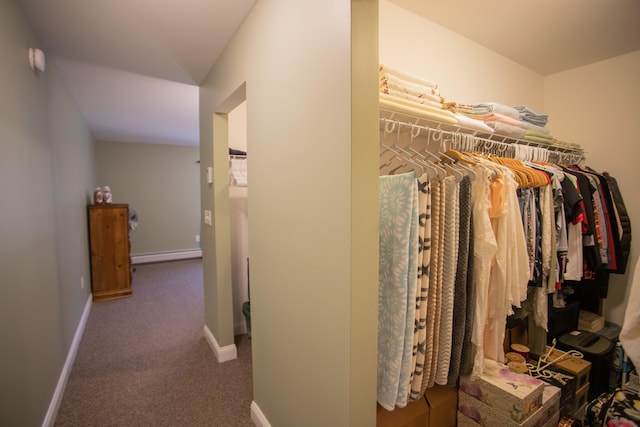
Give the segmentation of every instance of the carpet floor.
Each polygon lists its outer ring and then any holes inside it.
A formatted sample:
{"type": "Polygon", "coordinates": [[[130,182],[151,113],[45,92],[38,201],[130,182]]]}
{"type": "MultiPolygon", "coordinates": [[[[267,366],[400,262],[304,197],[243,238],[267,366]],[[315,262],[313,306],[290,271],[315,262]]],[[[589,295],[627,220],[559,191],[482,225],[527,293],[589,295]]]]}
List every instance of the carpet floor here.
{"type": "Polygon", "coordinates": [[[250,340],[244,335],[236,337],[238,359],[219,364],[203,334],[204,318],[203,285],[201,259],[137,265],[132,280],[133,297],[94,303],[68,381],[55,423],[57,427],[75,426],[215,426],[236,427],[253,426],[250,417],[250,406],[252,399],[252,373],[250,340]]]}

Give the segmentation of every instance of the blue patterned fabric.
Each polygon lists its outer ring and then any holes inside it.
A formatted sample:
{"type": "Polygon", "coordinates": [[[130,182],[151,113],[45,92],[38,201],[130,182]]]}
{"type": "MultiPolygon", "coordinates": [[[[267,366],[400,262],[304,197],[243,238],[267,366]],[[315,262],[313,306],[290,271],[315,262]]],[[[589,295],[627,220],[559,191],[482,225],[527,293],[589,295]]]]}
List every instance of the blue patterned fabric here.
{"type": "Polygon", "coordinates": [[[379,251],[379,276],[377,386],[378,403],[388,410],[393,410],[396,405],[405,406],[409,395],[415,313],[418,247],[418,193],[417,182],[413,173],[380,177],[379,218],[380,226],[379,251]]]}

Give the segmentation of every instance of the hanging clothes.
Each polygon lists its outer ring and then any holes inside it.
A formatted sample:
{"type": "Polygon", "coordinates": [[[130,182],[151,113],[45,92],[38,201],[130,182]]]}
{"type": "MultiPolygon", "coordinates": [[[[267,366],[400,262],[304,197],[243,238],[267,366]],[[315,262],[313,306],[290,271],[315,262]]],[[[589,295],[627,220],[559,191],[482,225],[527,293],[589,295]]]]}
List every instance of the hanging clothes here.
{"type": "Polygon", "coordinates": [[[455,386],[459,377],[462,363],[463,351],[465,344],[465,334],[467,326],[471,324],[467,321],[468,299],[468,288],[467,283],[468,277],[470,240],[471,202],[471,181],[469,177],[465,176],[460,184],[458,218],[459,218],[458,231],[458,254],[456,266],[455,281],[454,285],[455,289],[452,334],[452,344],[449,370],[447,380],[447,385],[451,386],[455,386]]]}
{"type": "Polygon", "coordinates": [[[619,231],[618,239],[614,243],[617,263],[616,270],[611,272],[621,274],[625,274],[630,253],[631,233],[631,225],[627,210],[616,180],[607,172],[602,173],[609,187],[610,194],[612,199],[612,206],[616,219],[617,227],[619,231]]]}
{"type": "Polygon", "coordinates": [[[472,377],[479,377],[482,373],[485,355],[484,348],[484,332],[486,324],[487,312],[489,304],[489,281],[491,269],[491,262],[497,250],[497,243],[493,231],[489,214],[491,206],[489,197],[491,172],[487,168],[477,165],[474,169],[476,176],[472,186],[472,210],[474,235],[473,246],[473,283],[475,291],[474,318],[472,333],[472,339],[475,355],[473,363],[472,377]]]}
{"type": "Polygon", "coordinates": [[[418,276],[416,303],[416,321],[415,325],[414,350],[415,357],[414,364],[414,372],[411,379],[410,402],[420,399],[426,390],[422,388],[425,363],[427,340],[427,313],[429,282],[429,271],[431,252],[431,199],[430,182],[424,173],[418,180],[419,229],[419,253],[418,276]]]}
{"type": "Polygon", "coordinates": [[[379,249],[380,253],[378,295],[379,293],[378,316],[377,393],[379,402],[386,410],[393,410],[402,391],[405,395],[401,400],[406,406],[406,397],[409,393],[408,386],[401,384],[401,378],[408,374],[408,369],[403,369],[407,361],[410,368],[412,357],[413,323],[407,328],[407,313],[415,314],[416,263],[418,251],[417,225],[418,209],[417,183],[412,172],[399,175],[380,177],[379,221],[380,227],[379,249]],[[410,335],[410,343],[406,345],[406,336],[410,335]]]}
{"type": "Polygon", "coordinates": [[[456,265],[458,261],[458,245],[459,229],[458,225],[459,215],[459,185],[453,176],[449,176],[444,179],[445,189],[444,210],[442,214],[444,218],[443,236],[442,275],[442,293],[439,340],[436,369],[435,383],[441,385],[447,385],[451,356],[453,329],[453,315],[456,273],[456,265]]]}
{"type": "Polygon", "coordinates": [[[385,155],[381,169],[393,175],[380,177],[380,246],[378,332],[378,402],[389,411],[420,399],[427,388],[437,384],[455,385],[461,375],[476,377],[482,374],[486,358],[504,363],[505,322],[510,315],[532,315],[537,326],[549,330],[548,301],[562,303],[565,285],[579,285],[580,292],[590,292],[589,284],[608,282],[608,272],[624,267],[622,240],[630,237],[629,221],[619,213],[627,213],[610,178],[583,167],[561,167],[541,162],[523,162],[505,158],[447,151],[440,160],[449,159],[437,168],[427,168],[426,157],[411,147],[395,141],[383,144],[385,155]],[[468,155],[467,176],[460,174],[463,157],[468,155]]]}
{"type": "Polygon", "coordinates": [[[445,198],[443,181],[434,180],[432,183],[432,244],[427,316],[427,332],[432,339],[428,340],[425,361],[425,370],[426,374],[423,380],[423,388],[431,388],[435,383],[435,379],[437,367],[437,356],[438,354],[442,297],[442,271],[444,247],[443,243],[444,231],[444,219],[443,215],[445,198]]]}

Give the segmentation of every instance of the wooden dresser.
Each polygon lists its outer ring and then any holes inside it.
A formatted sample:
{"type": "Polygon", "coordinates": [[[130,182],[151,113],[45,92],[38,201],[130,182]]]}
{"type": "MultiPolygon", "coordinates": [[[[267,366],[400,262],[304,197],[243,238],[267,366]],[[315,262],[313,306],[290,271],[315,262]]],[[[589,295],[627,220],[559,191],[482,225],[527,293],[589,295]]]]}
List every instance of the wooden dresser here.
{"type": "Polygon", "coordinates": [[[131,280],[130,245],[128,222],[129,216],[127,204],[101,204],[88,206],[88,213],[92,292],[94,301],[113,299],[132,295],[131,280]]]}

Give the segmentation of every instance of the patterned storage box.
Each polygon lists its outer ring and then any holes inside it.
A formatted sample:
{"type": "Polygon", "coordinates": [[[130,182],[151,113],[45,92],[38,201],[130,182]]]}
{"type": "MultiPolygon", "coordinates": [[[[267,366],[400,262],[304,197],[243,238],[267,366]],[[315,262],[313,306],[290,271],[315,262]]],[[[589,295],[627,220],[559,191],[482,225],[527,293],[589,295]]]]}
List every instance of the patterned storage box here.
{"type": "Polygon", "coordinates": [[[556,415],[559,414],[560,392],[559,388],[552,386],[545,386],[543,391],[542,406],[535,411],[532,415],[524,420],[519,422],[512,419],[507,415],[499,411],[464,393],[459,393],[458,413],[474,421],[478,425],[486,427],[543,427],[551,419],[557,419],[556,415]]]}
{"type": "Polygon", "coordinates": [[[460,391],[478,400],[514,421],[521,423],[537,410],[542,404],[542,396],[545,383],[542,381],[529,376],[512,372],[506,365],[486,358],[483,373],[477,380],[473,380],[469,377],[460,377],[460,391]]]}

